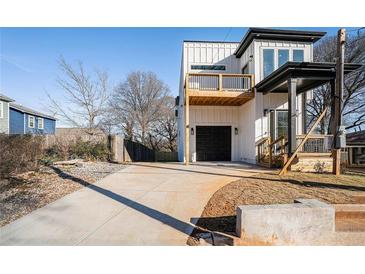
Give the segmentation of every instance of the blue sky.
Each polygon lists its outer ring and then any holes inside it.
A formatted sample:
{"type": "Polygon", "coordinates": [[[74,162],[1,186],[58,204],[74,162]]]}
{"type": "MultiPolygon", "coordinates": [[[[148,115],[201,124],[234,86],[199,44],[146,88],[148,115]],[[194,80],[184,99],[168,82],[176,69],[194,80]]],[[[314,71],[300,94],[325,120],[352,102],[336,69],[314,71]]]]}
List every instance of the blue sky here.
{"type": "MultiPolygon", "coordinates": [[[[112,86],[123,80],[128,73],[135,70],[153,71],[168,85],[175,96],[178,91],[179,75],[181,55],[181,44],[183,40],[215,40],[240,41],[248,28],[228,28],[223,28],[0,28],[0,92],[12,97],[19,103],[43,112],[47,104],[46,91],[56,98],[62,98],[62,92],[56,84],[56,79],[59,74],[57,60],[62,54],[68,62],[74,63],[80,59],[91,72],[95,69],[108,70],[112,86]]],[[[338,28],[309,28],[313,30],[326,31],[331,34],[335,34],[338,28]]]]}

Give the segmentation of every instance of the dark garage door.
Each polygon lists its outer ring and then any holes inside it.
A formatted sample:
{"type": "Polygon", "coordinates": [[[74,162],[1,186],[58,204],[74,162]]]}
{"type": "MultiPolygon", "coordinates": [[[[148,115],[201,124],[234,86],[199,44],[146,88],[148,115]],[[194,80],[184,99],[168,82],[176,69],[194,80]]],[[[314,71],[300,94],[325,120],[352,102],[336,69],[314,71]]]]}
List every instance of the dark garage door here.
{"type": "Polygon", "coordinates": [[[196,145],[197,161],[231,161],[231,126],[196,126],[196,145]]]}

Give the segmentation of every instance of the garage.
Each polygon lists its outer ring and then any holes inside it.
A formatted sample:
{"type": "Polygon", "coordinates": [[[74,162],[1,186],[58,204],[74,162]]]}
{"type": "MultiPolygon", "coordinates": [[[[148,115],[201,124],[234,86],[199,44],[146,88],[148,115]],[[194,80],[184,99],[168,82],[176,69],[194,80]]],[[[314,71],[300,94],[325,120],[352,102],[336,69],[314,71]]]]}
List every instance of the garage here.
{"type": "Polygon", "coordinates": [[[196,126],[196,151],[197,161],[231,161],[231,126],[196,126]]]}

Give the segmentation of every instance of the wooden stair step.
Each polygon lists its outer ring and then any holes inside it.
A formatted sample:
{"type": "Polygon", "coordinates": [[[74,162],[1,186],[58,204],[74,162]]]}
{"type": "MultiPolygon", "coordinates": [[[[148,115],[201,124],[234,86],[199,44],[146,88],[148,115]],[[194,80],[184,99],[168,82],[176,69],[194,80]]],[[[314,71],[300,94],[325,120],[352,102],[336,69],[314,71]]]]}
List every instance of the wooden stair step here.
{"type": "Polygon", "coordinates": [[[332,153],[328,152],[330,153],[311,153],[305,152],[301,152],[297,154],[297,156],[298,158],[303,157],[328,157],[326,158],[332,157],[332,153]]]}

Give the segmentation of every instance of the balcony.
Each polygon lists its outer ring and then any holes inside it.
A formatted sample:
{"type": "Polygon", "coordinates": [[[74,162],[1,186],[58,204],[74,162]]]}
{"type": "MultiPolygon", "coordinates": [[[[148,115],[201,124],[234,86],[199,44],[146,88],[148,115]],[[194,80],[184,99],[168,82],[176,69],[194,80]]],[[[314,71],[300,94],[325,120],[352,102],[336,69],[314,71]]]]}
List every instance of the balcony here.
{"type": "Polygon", "coordinates": [[[254,98],[254,75],[250,74],[219,74],[197,73],[188,73],[186,77],[185,87],[186,89],[186,95],[188,96],[190,105],[214,105],[237,106],[241,105],[254,98]]]}

